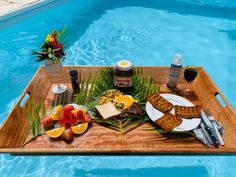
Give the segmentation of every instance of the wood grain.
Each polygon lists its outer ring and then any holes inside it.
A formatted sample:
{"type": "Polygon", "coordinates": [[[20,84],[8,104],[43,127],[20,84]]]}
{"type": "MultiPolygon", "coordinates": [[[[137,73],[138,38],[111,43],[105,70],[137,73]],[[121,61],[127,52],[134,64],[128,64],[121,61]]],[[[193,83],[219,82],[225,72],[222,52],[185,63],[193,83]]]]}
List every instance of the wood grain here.
{"type": "MultiPolygon", "coordinates": [[[[104,154],[115,153],[138,153],[143,154],[174,153],[195,153],[201,153],[205,154],[214,153],[236,153],[236,115],[235,111],[211,79],[203,68],[199,67],[199,74],[193,83],[191,88],[195,96],[188,99],[196,105],[202,105],[206,108],[210,108],[213,114],[225,127],[225,132],[224,136],[225,146],[218,148],[208,148],[196,139],[190,135],[164,134],[160,134],[154,131],[150,131],[152,124],[146,123],[134,130],[124,135],[124,143],[122,144],[120,133],[116,131],[103,127],[95,123],[89,128],[87,132],[74,138],[73,142],[69,143],[59,139],[54,141],[45,135],[40,136],[35,140],[23,147],[20,146],[32,136],[29,127],[26,117],[25,107],[21,108],[19,104],[25,93],[30,92],[38,104],[43,99],[49,112],[54,96],[51,89],[57,81],[65,83],[71,91],[70,78],[68,74],[71,68],[78,70],[80,75],[80,80],[87,78],[91,72],[91,77],[95,77],[103,67],[82,66],[66,66],[58,78],[48,74],[43,66],[39,69],[23,93],[13,110],[9,115],[0,130],[0,152],[24,154],[31,153],[43,154],[74,153],[84,154],[93,153],[97,154],[100,153],[104,154]],[[215,96],[218,92],[227,103],[224,109],[215,96]]],[[[150,72],[154,78],[161,85],[161,92],[166,93],[170,92],[166,86],[169,71],[169,67],[142,67],[146,77],[150,72]]],[[[179,82],[178,89],[183,89],[185,83],[182,72],[179,82]]]]}

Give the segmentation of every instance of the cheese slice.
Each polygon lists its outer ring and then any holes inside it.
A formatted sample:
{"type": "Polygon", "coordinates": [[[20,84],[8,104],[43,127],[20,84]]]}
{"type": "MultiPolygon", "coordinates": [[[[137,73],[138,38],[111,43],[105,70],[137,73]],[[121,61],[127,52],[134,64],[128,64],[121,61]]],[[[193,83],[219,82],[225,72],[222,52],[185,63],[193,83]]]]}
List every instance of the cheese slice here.
{"type": "Polygon", "coordinates": [[[115,106],[110,102],[107,102],[107,103],[100,105],[96,105],[95,107],[96,109],[103,118],[103,119],[107,119],[112,118],[119,115],[121,112],[117,110],[115,106]]]}

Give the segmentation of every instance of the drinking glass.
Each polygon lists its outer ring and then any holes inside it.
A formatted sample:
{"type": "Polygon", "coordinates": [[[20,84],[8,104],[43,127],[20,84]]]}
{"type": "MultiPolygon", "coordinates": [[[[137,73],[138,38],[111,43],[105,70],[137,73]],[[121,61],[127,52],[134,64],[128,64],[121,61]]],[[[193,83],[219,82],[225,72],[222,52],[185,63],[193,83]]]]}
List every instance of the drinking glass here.
{"type": "MultiPolygon", "coordinates": [[[[60,72],[61,73],[63,66],[62,62],[61,61],[57,61],[45,60],[45,66],[47,71],[51,74],[55,75],[56,77],[59,76],[60,72]]],[[[57,86],[55,86],[52,88],[52,92],[55,94],[60,94],[66,91],[67,89],[67,87],[63,84],[57,83],[57,86]]]]}
{"type": "Polygon", "coordinates": [[[196,77],[197,77],[198,73],[198,71],[193,67],[187,66],[185,69],[184,73],[184,77],[186,81],[185,87],[184,90],[184,95],[188,95],[190,94],[190,90],[188,89],[191,84],[196,77]]]}

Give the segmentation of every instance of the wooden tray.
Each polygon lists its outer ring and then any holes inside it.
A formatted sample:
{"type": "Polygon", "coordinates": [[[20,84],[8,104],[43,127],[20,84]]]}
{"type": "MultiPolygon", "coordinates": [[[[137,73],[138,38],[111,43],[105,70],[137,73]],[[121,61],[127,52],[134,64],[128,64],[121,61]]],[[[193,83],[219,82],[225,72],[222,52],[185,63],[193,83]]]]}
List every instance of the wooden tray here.
{"type": "MultiPolygon", "coordinates": [[[[22,146],[31,136],[30,128],[26,116],[26,110],[25,106],[19,106],[26,93],[29,93],[38,105],[43,98],[48,112],[54,96],[51,90],[52,86],[57,82],[64,83],[71,89],[69,70],[73,68],[79,71],[81,80],[88,77],[91,72],[92,78],[104,67],[82,66],[65,66],[60,76],[56,78],[48,74],[42,65],[36,73],[20,97],[9,116],[7,117],[0,130],[0,153],[27,154],[51,154],[55,153],[96,154],[122,154],[126,153],[143,154],[175,153],[182,154],[187,154],[236,153],[236,113],[235,111],[202,67],[198,67],[199,74],[192,84],[192,88],[196,95],[189,100],[195,104],[202,105],[212,111],[213,115],[224,125],[225,131],[223,138],[226,144],[219,148],[208,148],[196,139],[185,135],[165,134],[161,134],[151,131],[146,130],[152,126],[148,123],[144,124],[136,129],[124,135],[124,142],[122,145],[120,138],[120,133],[116,131],[106,128],[94,123],[87,133],[75,138],[71,144],[68,144],[62,140],[56,141],[52,141],[45,135],[39,137],[35,140],[23,147],[22,146]],[[218,93],[226,104],[224,108],[215,97],[218,93]]],[[[145,75],[151,73],[153,77],[161,86],[161,92],[167,92],[166,84],[168,77],[169,67],[142,67],[145,75]]],[[[179,87],[183,86],[185,82],[182,73],[179,82],[179,87]]]]}

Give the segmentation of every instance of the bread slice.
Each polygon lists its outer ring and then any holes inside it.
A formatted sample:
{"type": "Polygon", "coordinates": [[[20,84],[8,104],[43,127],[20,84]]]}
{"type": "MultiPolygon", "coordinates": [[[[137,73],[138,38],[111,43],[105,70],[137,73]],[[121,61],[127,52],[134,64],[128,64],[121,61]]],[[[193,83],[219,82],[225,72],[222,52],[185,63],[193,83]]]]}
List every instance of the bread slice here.
{"type": "Polygon", "coordinates": [[[163,113],[165,113],[169,111],[173,108],[173,104],[169,102],[167,101],[169,100],[167,100],[158,94],[157,93],[153,93],[155,94],[150,95],[147,99],[154,107],[163,113]]]}
{"type": "Polygon", "coordinates": [[[185,106],[180,106],[176,105],[174,106],[175,114],[175,115],[179,117],[188,119],[193,118],[200,118],[201,116],[201,108],[203,107],[199,106],[193,106],[189,107],[185,106]]]}
{"type": "Polygon", "coordinates": [[[168,132],[170,132],[176,127],[181,124],[183,120],[172,114],[168,113],[167,113],[160,118],[155,121],[155,123],[159,125],[162,128],[168,132]]]}
{"type": "Polygon", "coordinates": [[[97,111],[103,118],[104,119],[114,118],[114,117],[118,116],[121,112],[117,110],[115,106],[110,102],[107,102],[107,103],[100,105],[96,105],[95,107],[97,111]]]}

